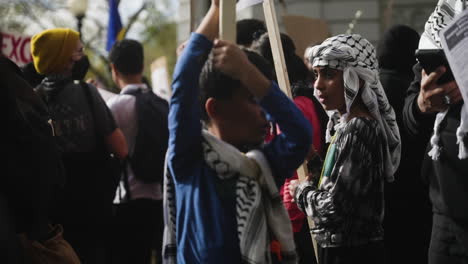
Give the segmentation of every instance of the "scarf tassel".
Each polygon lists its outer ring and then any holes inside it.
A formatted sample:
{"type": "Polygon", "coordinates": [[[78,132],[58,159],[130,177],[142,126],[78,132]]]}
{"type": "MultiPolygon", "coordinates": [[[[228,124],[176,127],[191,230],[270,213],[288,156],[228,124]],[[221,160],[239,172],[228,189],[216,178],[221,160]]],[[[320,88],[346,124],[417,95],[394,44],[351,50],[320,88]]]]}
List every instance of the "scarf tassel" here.
{"type": "Polygon", "coordinates": [[[459,160],[468,158],[468,151],[465,143],[463,139],[465,134],[463,133],[461,127],[463,126],[460,126],[457,130],[457,144],[459,145],[459,149],[458,158],[461,159],[459,160]]]}

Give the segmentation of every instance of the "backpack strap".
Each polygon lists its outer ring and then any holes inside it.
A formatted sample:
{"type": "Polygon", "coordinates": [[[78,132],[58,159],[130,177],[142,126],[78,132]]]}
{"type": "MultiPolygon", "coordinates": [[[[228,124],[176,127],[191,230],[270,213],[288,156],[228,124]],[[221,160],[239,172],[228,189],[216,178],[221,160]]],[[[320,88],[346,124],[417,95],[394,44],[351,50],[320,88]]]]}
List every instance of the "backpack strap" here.
{"type": "MultiPolygon", "coordinates": [[[[95,108],[93,102],[89,85],[83,81],[81,81],[79,82],[80,88],[81,86],[83,90],[88,104],[90,108],[93,119],[94,127],[94,132],[95,136],[99,139],[104,139],[104,135],[100,135],[96,125],[97,123],[95,112],[95,108]]],[[[99,144],[98,142],[97,145],[99,144]]]]}

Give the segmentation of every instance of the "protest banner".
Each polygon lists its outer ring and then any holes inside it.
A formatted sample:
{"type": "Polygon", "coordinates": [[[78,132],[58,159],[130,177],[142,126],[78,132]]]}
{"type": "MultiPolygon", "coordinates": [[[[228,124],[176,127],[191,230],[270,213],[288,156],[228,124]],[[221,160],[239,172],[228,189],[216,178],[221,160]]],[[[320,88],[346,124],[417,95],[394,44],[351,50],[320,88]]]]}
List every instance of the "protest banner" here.
{"type": "Polygon", "coordinates": [[[1,50],[4,55],[14,62],[19,66],[26,64],[32,61],[32,57],[31,55],[30,48],[31,36],[22,36],[22,35],[0,32],[3,38],[1,50]]]}

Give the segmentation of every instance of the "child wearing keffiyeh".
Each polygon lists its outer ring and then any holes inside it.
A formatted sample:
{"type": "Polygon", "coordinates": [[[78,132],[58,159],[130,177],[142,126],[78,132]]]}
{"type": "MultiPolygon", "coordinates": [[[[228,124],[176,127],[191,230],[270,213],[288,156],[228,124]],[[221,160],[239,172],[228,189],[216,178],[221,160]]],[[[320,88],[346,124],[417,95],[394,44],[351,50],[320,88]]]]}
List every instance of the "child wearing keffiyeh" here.
{"type": "Polygon", "coordinates": [[[278,191],[278,185],[303,162],[311,144],[311,128],[304,116],[289,98],[281,92],[277,84],[271,81],[272,70],[259,54],[243,51],[233,44],[215,39],[218,33],[219,1],[213,0],[207,15],[197,30],[191,37],[179,58],[174,73],[169,118],[169,141],[164,189],[165,224],[163,263],[201,263],[205,264],[272,263],[276,257],[284,263],[298,263],[290,222],[278,191]],[[264,110],[281,126],[283,133],[265,146],[261,144],[269,127],[264,110]],[[273,255],[270,246],[274,240],[279,242],[278,255],[273,255]],[[202,122],[207,131],[202,130],[202,122]]]}
{"type": "Polygon", "coordinates": [[[333,111],[328,127],[328,132],[334,127],[336,132],[333,136],[329,133],[327,138],[331,141],[319,179],[293,184],[290,188],[300,208],[313,218],[316,226],[312,231],[319,247],[319,263],[383,263],[383,229],[382,225],[384,208],[383,192],[384,180],[393,181],[393,175],[398,166],[400,158],[400,139],[393,109],[389,104],[378,77],[378,66],[374,48],[366,39],[356,35],[340,35],[327,39],[323,43],[312,48],[309,59],[316,75],[315,87],[317,96],[327,112],[333,111]],[[337,114],[340,120],[335,125],[332,121],[337,114]]]}

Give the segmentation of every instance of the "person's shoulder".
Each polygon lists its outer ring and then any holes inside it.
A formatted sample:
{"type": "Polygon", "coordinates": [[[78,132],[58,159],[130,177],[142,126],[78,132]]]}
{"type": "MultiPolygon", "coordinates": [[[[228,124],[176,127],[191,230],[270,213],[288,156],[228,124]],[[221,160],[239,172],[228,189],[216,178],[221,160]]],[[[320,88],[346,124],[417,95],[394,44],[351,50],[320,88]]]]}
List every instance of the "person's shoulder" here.
{"type": "Polygon", "coordinates": [[[127,94],[118,94],[114,96],[107,101],[107,104],[109,107],[114,106],[125,105],[131,103],[135,101],[135,97],[131,95],[127,94]]]}

